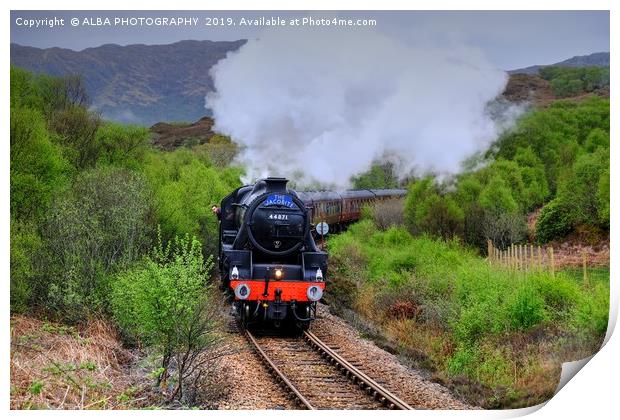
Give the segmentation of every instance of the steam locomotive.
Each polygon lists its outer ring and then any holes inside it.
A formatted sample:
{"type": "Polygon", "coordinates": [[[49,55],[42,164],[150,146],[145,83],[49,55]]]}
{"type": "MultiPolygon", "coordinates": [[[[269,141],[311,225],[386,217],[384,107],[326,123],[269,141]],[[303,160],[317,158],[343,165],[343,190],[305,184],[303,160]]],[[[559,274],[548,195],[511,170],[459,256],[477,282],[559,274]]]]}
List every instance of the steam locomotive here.
{"type": "Polygon", "coordinates": [[[297,192],[287,187],[288,179],[272,177],[260,180],[255,184],[238,188],[222,200],[220,210],[219,256],[218,261],[223,290],[232,292],[234,310],[243,324],[258,323],[288,324],[305,329],[316,316],[316,305],[323,295],[327,270],[327,254],[318,248],[313,237],[313,223],[325,221],[338,230],[350,222],[359,218],[361,207],[366,203],[405,195],[405,190],[374,190],[348,191],[342,194],[329,192],[297,192]]]}

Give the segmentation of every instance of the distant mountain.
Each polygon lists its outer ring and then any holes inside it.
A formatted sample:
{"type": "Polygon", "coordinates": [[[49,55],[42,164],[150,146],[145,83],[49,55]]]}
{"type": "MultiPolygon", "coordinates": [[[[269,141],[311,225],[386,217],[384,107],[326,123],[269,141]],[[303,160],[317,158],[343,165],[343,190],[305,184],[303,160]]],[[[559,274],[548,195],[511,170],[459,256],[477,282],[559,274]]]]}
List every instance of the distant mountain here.
{"type": "Polygon", "coordinates": [[[123,122],[151,125],[159,121],[195,121],[207,114],[204,98],[207,93],[213,90],[213,82],[209,74],[210,68],[230,52],[239,49],[246,40],[232,41],[183,41],[167,45],[146,45],[140,44],[124,46],[109,44],[77,51],[59,48],[43,49],[11,44],[10,53],[11,64],[39,73],[52,75],[81,74],[96,109],[100,110],[105,118],[123,122]]]}
{"type": "Polygon", "coordinates": [[[509,74],[538,74],[539,69],[542,67],[553,66],[576,67],[601,66],[610,66],[610,52],[598,52],[592,54],[581,56],[575,56],[566,60],[550,65],[536,65],[520,69],[512,70],[508,71],[509,74]]]}

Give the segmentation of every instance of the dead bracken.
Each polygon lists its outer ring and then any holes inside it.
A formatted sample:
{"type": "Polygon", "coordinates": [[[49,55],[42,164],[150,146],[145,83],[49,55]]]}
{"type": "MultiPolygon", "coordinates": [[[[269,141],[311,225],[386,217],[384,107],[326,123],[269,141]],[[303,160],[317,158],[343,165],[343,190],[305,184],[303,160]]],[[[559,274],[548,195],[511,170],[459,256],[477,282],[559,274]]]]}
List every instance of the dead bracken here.
{"type": "Polygon", "coordinates": [[[84,327],[76,327],[53,323],[21,315],[11,317],[11,353],[10,362],[11,392],[10,405],[11,409],[126,409],[143,407],[151,403],[146,391],[147,387],[142,377],[131,367],[135,356],[123,347],[110,323],[97,319],[89,320],[84,327]]]}

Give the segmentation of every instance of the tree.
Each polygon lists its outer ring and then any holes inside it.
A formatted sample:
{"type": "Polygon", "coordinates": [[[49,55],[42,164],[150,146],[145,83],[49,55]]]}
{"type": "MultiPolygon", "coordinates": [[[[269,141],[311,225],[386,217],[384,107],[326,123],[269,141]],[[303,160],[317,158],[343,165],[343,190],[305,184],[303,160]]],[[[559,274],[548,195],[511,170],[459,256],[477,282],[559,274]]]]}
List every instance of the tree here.
{"type": "Polygon", "coordinates": [[[10,229],[10,304],[11,312],[26,312],[37,297],[41,297],[46,289],[43,277],[45,261],[44,244],[37,230],[37,225],[30,221],[24,221],[11,218],[10,229]]]}
{"type": "Polygon", "coordinates": [[[398,180],[394,168],[394,163],[387,161],[389,162],[373,163],[368,171],[352,178],[352,182],[355,189],[373,189],[396,188],[398,187],[398,180]]]}
{"type": "Polygon", "coordinates": [[[526,228],[523,216],[521,214],[513,212],[501,213],[498,214],[487,211],[483,213],[482,233],[484,238],[489,239],[499,248],[502,249],[520,241],[524,238],[526,228]]]}
{"type": "Polygon", "coordinates": [[[223,168],[229,166],[237,154],[238,152],[238,147],[229,137],[218,134],[215,134],[210,138],[208,143],[194,147],[194,151],[200,156],[205,155],[209,162],[213,164],[214,166],[223,168]]]}
{"type": "Polygon", "coordinates": [[[405,220],[411,232],[415,234],[426,233],[442,237],[448,239],[457,236],[462,236],[463,233],[464,213],[452,196],[441,191],[439,186],[434,182],[433,178],[427,177],[411,185],[409,193],[406,200],[405,209],[405,220]]]}
{"type": "Polygon", "coordinates": [[[411,183],[408,188],[408,193],[406,197],[404,214],[405,222],[410,232],[414,233],[418,233],[418,223],[416,215],[417,210],[420,204],[427,196],[431,194],[434,188],[435,179],[429,176],[411,183]]]}
{"type": "Polygon", "coordinates": [[[165,241],[177,235],[188,233],[202,238],[205,247],[204,251],[206,255],[216,253],[218,230],[218,222],[210,210],[211,205],[218,202],[238,186],[240,172],[238,168],[230,167],[221,169],[210,166],[208,159],[203,159],[187,148],[164,154],[160,153],[151,153],[147,155],[143,170],[154,192],[154,205],[158,222],[161,226],[162,234],[165,241]]]}
{"type": "Polygon", "coordinates": [[[96,152],[98,163],[102,164],[115,165],[133,169],[139,169],[141,161],[143,160],[146,153],[150,134],[148,128],[131,125],[123,125],[110,122],[104,122],[98,129],[95,136],[94,143],[99,150],[96,152]]]}
{"type": "Polygon", "coordinates": [[[64,184],[68,165],[57,146],[51,142],[43,118],[39,112],[33,109],[17,107],[11,110],[10,123],[10,161],[11,215],[18,219],[28,219],[40,217],[45,211],[51,199],[53,192],[64,184]]]}
{"type": "Polygon", "coordinates": [[[496,216],[506,213],[513,213],[518,211],[518,206],[513,196],[511,191],[504,180],[498,175],[494,175],[480,193],[479,204],[487,211],[491,214],[496,216]]]}
{"type": "Polygon", "coordinates": [[[119,274],[112,280],[112,310],[115,318],[125,333],[161,354],[161,368],[157,381],[158,385],[169,378],[172,367],[175,371],[176,384],[169,399],[183,399],[188,384],[197,382],[205,373],[216,354],[204,355],[205,350],[212,348],[220,341],[216,328],[218,324],[217,307],[213,300],[214,296],[211,286],[206,284],[214,264],[210,256],[205,262],[202,256],[200,242],[187,235],[181,238],[175,237],[167,246],[163,246],[160,237],[157,245],[143,263],[137,267],[119,274]]]}
{"type": "Polygon", "coordinates": [[[99,115],[93,113],[82,107],[75,106],[55,112],[51,118],[50,125],[51,129],[59,136],[59,141],[65,148],[69,160],[77,169],[82,170],[94,165],[100,157],[103,148],[97,137],[97,133],[101,123],[99,115]]]}
{"type": "Polygon", "coordinates": [[[570,211],[570,217],[574,225],[581,224],[596,224],[599,219],[599,209],[601,202],[599,199],[599,185],[601,177],[605,177],[605,172],[609,170],[609,150],[599,148],[596,153],[580,155],[572,166],[571,171],[561,184],[556,198],[570,211]]]}
{"type": "Polygon", "coordinates": [[[545,173],[544,166],[531,147],[526,148],[518,148],[514,158],[519,167],[523,186],[522,201],[522,208],[526,211],[530,211],[542,204],[549,194],[549,190],[545,173]]]}
{"type": "Polygon", "coordinates": [[[563,202],[557,198],[544,206],[536,222],[536,237],[539,243],[546,243],[557,238],[563,238],[573,229],[574,221],[571,214],[570,208],[563,202]]]}
{"type": "Polygon", "coordinates": [[[54,200],[44,227],[44,238],[48,241],[52,260],[48,273],[49,286],[46,305],[60,311],[69,321],[82,316],[85,309],[105,309],[107,302],[107,277],[117,269],[139,259],[148,242],[152,221],[150,191],[142,176],[128,170],[109,168],[98,168],[81,173],[72,186],[54,200]]]}
{"type": "Polygon", "coordinates": [[[601,174],[598,183],[597,199],[598,203],[598,214],[601,226],[605,228],[609,229],[610,223],[610,168],[606,168],[601,174]]]}
{"type": "Polygon", "coordinates": [[[419,206],[416,213],[419,228],[424,232],[441,237],[444,239],[451,239],[456,236],[462,236],[463,232],[464,214],[462,210],[450,196],[442,196],[434,194],[427,197],[419,206]]]}
{"type": "Polygon", "coordinates": [[[484,212],[482,231],[484,237],[491,240],[500,247],[504,247],[521,239],[525,229],[523,217],[515,200],[503,179],[499,176],[495,175],[484,188],[480,194],[479,203],[484,212]]]}

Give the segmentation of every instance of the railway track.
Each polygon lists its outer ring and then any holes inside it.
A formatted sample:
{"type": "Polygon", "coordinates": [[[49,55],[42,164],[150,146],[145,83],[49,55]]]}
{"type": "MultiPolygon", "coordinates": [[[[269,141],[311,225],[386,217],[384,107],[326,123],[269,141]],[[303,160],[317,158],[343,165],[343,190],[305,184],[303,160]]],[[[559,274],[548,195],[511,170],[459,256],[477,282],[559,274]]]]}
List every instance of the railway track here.
{"type": "Polygon", "coordinates": [[[359,370],[355,363],[346,360],[311,332],[306,331],[300,337],[286,337],[264,333],[253,333],[244,329],[245,336],[270,372],[291,397],[296,400],[301,407],[307,409],[411,409],[413,408],[382,386],[382,385],[359,370]]]}

